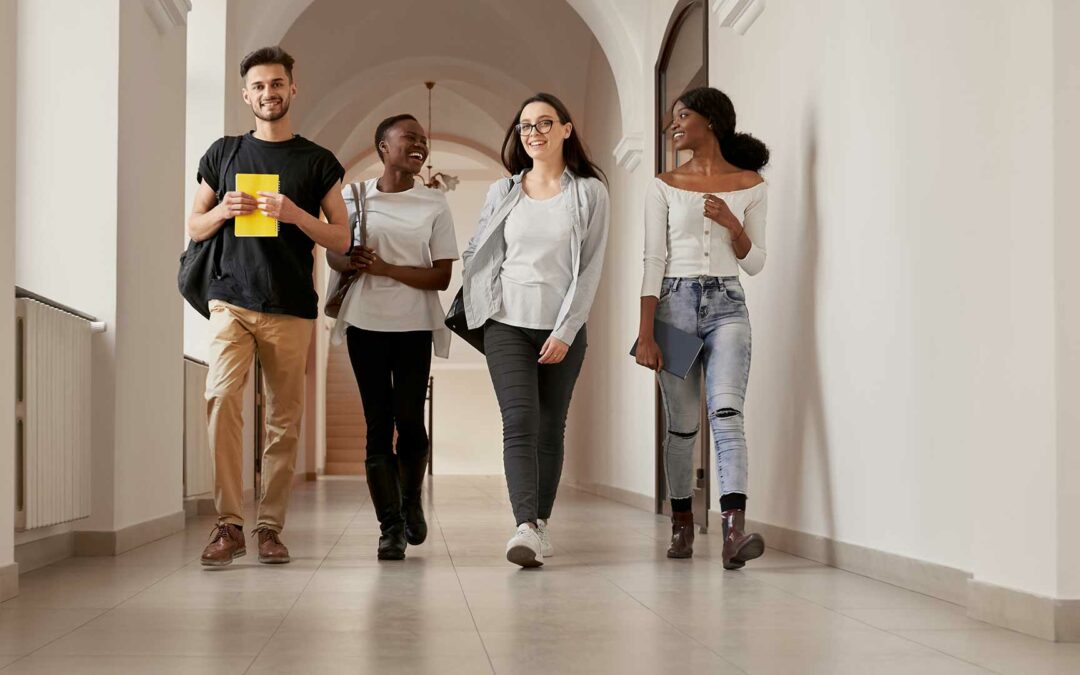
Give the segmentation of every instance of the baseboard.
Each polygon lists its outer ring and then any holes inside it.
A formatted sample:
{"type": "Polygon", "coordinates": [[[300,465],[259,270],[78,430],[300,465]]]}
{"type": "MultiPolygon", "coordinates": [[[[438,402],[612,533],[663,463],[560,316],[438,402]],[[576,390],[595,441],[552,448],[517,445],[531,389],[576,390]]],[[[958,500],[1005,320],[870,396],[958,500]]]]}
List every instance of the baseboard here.
{"type": "Polygon", "coordinates": [[[113,531],[75,531],[74,536],[74,553],[78,556],[114,556],[181,531],[185,528],[185,510],[180,510],[170,514],[113,531]]]}
{"type": "MultiPolygon", "coordinates": [[[[217,515],[217,511],[212,493],[205,493],[207,494],[193,496],[185,498],[184,503],[184,511],[186,518],[217,515]]],[[[250,504],[254,502],[254,488],[248,488],[244,490],[244,504],[250,504]]]]}
{"type": "Polygon", "coordinates": [[[8,600],[17,596],[19,591],[19,563],[10,563],[0,567],[0,602],[8,600]]]}
{"type": "MultiPolygon", "coordinates": [[[[747,528],[762,533],[768,547],[954,603],[965,606],[968,596],[968,584],[972,574],[962,570],[811,534],[748,519],[747,528]]],[[[710,510],[710,520],[720,521],[720,512],[710,510]]]]}
{"type": "Polygon", "coordinates": [[[996,585],[971,578],[968,584],[967,614],[972,618],[1044,639],[1059,642],[1080,642],[1080,600],[1061,600],[996,585]]]}
{"type": "Polygon", "coordinates": [[[307,472],[303,474],[305,483],[306,482],[318,481],[318,472],[307,472]]]}
{"type": "Polygon", "coordinates": [[[16,545],[14,549],[14,558],[21,573],[29,572],[70,557],[74,554],[74,532],[67,531],[24,543],[16,545]]]}
{"type": "Polygon", "coordinates": [[[651,496],[604,484],[596,483],[580,483],[568,482],[569,486],[581,491],[649,512],[653,512],[655,508],[655,499],[651,496]]]}

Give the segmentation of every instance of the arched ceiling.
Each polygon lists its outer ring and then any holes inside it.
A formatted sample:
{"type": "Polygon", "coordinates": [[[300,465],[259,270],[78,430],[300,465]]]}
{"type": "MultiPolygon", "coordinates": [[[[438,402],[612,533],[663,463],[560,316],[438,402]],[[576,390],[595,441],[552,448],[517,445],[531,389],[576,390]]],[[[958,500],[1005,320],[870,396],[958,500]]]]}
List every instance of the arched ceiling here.
{"type": "Polygon", "coordinates": [[[426,102],[407,94],[430,79],[438,82],[435,92],[435,126],[497,151],[505,124],[523,98],[538,90],[558,94],[579,119],[585,108],[589,72],[594,52],[603,53],[600,65],[610,68],[623,110],[623,134],[634,132],[626,125],[640,110],[641,57],[633,33],[642,0],[545,0],[526,2],[499,0],[363,0],[230,0],[229,11],[233,49],[242,53],[261,45],[279,43],[297,57],[297,79],[301,94],[293,113],[299,132],[347,158],[357,155],[360,140],[367,144],[381,113],[411,112],[426,123],[426,102]],[[407,107],[390,111],[391,100],[407,107]]]}

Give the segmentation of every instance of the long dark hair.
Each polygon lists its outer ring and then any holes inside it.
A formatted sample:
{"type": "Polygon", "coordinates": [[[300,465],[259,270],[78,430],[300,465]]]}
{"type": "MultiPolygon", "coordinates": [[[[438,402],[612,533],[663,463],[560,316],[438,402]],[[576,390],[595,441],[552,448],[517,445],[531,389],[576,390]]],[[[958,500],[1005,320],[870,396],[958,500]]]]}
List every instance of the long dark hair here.
{"type": "Polygon", "coordinates": [[[701,87],[686,91],[676,100],[707,119],[718,141],[722,155],[730,163],[744,170],[759,171],[769,162],[769,150],[764,143],[749,134],[736,132],[736,115],[733,104],[729,97],[720,90],[710,87],[701,87]]]}
{"type": "MultiPolygon", "coordinates": [[[[569,112],[564,104],[554,95],[540,92],[524,101],[515,115],[506,133],[502,148],[501,156],[504,167],[513,175],[532,168],[533,161],[526,151],[515,128],[525,107],[533,102],[543,102],[554,108],[561,124],[572,124],[569,112]]],[[[590,158],[577,133],[576,125],[574,125],[568,138],[564,141],[562,150],[564,162],[576,176],[596,178],[606,182],[606,177],[601,169],[590,158]]]]}

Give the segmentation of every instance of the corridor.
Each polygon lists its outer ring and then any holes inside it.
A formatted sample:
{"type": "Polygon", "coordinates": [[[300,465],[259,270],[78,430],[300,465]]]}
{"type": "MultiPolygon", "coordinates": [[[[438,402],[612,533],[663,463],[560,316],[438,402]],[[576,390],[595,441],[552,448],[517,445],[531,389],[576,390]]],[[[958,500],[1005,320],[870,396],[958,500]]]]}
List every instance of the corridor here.
{"type": "Polygon", "coordinates": [[[284,539],[294,552],[291,565],[257,565],[251,552],[231,567],[207,571],[197,560],[213,521],[194,517],[183,532],[115,557],[75,557],[22,576],[19,597],[0,605],[0,663],[4,673],[440,673],[676,673],[972,675],[982,673],[1026,675],[1080,673],[1080,645],[1051,643],[970,620],[958,606],[772,550],[741,573],[724,572],[719,562],[718,534],[700,535],[693,561],[672,561],[662,557],[669,525],[649,513],[565,487],[551,525],[557,554],[540,570],[522,570],[505,562],[502,548],[512,524],[501,477],[437,477],[432,488],[431,535],[426,545],[409,548],[405,562],[380,564],[374,559],[378,528],[362,483],[351,479],[324,479],[297,487],[284,539]]]}

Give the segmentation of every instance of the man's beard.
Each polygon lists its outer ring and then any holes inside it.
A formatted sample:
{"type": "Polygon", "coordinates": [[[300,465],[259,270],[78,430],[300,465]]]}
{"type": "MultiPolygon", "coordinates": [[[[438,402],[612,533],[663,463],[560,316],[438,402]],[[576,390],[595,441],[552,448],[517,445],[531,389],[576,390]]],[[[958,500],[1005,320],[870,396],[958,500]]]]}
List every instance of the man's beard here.
{"type": "Polygon", "coordinates": [[[291,100],[282,98],[281,103],[276,112],[268,113],[264,112],[261,103],[257,105],[252,106],[253,112],[258,119],[268,122],[273,122],[279,120],[287,114],[290,108],[291,100]]]}

